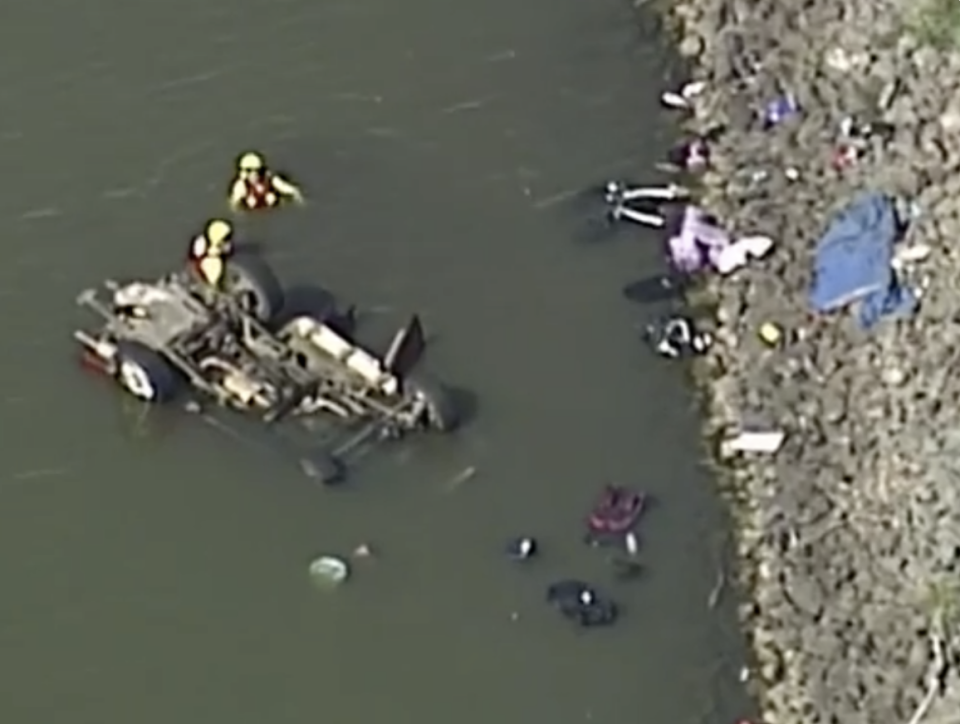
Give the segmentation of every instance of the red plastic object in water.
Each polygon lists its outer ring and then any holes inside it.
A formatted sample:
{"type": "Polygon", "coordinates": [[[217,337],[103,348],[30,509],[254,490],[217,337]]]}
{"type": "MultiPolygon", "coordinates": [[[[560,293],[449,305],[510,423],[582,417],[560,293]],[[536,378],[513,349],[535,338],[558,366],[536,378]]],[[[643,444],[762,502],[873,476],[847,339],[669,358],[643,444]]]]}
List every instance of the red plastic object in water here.
{"type": "Polygon", "coordinates": [[[609,486],[605,490],[600,500],[591,513],[588,523],[590,530],[595,533],[621,533],[630,530],[636,523],[644,508],[644,495],[621,487],[609,486]]]}

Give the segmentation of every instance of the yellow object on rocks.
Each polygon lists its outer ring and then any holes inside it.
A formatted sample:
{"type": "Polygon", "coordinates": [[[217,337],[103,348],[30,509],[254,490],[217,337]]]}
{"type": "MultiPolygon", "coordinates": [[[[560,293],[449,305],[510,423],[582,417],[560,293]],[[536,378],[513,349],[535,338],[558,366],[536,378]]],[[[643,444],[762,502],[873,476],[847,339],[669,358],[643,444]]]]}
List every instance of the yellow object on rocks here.
{"type": "Polygon", "coordinates": [[[782,328],[775,324],[770,322],[766,322],[759,327],[758,334],[761,340],[769,346],[777,346],[783,339],[783,332],[782,328]]]}

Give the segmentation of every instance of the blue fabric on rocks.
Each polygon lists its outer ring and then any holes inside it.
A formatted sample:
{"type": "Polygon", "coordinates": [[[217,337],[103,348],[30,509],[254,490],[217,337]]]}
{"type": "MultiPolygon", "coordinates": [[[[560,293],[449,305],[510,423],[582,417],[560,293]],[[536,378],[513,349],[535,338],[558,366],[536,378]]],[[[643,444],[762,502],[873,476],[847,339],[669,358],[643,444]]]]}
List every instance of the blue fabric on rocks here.
{"type": "Polygon", "coordinates": [[[810,306],[817,312],[829,312],[860,301],[860,323],[869,329],[883,317],[904,315],[914,312],[918,301],[912,291],[900,286],[892,267],[894,247],[900,233],[894,204],[890,198],[878,193],[868,193],[860,196],[837,214],[817,244],[814,275],[809,297],[810,306]]]}

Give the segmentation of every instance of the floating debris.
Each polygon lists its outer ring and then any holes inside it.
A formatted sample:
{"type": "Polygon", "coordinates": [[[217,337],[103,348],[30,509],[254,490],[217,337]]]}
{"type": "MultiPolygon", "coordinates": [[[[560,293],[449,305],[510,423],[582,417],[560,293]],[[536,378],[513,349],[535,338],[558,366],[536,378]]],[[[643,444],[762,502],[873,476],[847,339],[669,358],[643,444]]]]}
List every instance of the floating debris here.
{"type": "Polygon", "coordinates": [[[536,539],[524,536],[515,538],[508,543],[506,548],[507,556],[512,559],[519,561],[528,559],[536,555],[538,548],[536,539]]]}
{"type": "Polygon", "coordinates": [[[320,556],[311,562],[308,570],[312,581],[320,587],[325,588],[335,587],[346,581],[349,576],[349,565],[343,560],[334,556],[320,556]]]}
{"type": "Polygon", "coordinates": [[[374,555],[372,548],[367,543],[362,543],[352,550],[352,556],[356,558],[372,558],[374,555]]]}
{"type": "Polygon", "coordinates": [[[477,472],[476,466],[468,466],[461,471],[446,483],[445,488],[447,492],[452,492],[474,477],[477,472]]]}

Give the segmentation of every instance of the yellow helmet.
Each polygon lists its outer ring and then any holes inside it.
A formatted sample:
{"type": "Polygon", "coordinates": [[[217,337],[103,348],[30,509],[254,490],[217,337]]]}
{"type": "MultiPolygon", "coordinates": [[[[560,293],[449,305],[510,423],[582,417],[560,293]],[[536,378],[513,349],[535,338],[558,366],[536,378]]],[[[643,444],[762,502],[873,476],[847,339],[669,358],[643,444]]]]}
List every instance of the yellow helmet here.
{"type": "Polygon", "coordinates": [[[238,162],[238,167],[240,171],[258,171],[264,168],[265,164],[264,159],[258,154],[254,152],[249,152],[242,155],[238,162]]]}
{"type": "Polygon", "coordinates": [[[232,225],[227,221],[220,219],[216,219],[209,222],[206,228],[205,235],[210,244],[215,246],[221,244],[226,241],[231,237],[233,230],[232,225]]]}

